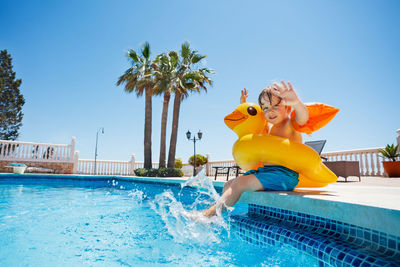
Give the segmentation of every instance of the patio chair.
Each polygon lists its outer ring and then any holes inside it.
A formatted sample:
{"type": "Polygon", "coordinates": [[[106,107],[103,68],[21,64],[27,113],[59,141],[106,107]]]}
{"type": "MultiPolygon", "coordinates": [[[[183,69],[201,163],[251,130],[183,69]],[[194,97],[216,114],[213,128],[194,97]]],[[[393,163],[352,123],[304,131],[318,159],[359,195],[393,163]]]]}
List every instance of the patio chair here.
{"type": "MultiPolygon", "coordinates": [[[[312,148],[320,155],[325,145],[326,141],[327,140],[318,140],[316,141],[310,141],[303,143],[306,145],[312,148]]],[[[326,161],[329,160],[325,157],[321,157],[323,156],[320,157],[326,161]]]]}
{"type": "MultiPolygon", "coordinates": [[[[359,181],[361,181],[361,179],[359,167],[359,162],[357,161],[348,161],[344,160],[340,161],[330,161],[325,157],[320,156],[321,158],[325,160],[324,164],[333,172],[339,177],[341,177],[345,178],[346,183],[349,176],[353,176],[358,177],[359,181]]],[[[316,141],[312,141],[306,142],[304,143],[312,148],[320,155],[325,145],[326,141],[327,140],[320,140],[316,141]]]]}

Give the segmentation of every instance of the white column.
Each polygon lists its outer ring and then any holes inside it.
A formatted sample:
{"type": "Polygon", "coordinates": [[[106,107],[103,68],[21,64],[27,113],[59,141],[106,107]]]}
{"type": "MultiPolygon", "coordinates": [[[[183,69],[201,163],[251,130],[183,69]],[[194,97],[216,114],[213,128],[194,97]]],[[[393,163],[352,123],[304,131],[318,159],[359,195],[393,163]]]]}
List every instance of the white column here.
{"type": "Polygon", "coordinates": [[[209,176],[210,174],[210,155],[208,152],[206,155],[207,160],[206,169],[206,176],[209,176]]]}
{"type": "Polygon", "coordinates": [[[399,146],[400,148],[400,129],[399,129],[395,132],[398,134],[397,139],[397,143],[399,146]]]}
{"type": "Polygon", "coordinates": [[[72,137],[71,143],[71,147],[70,154],[69,153],[70,160],[74,160],[75,153],[76,141],[76,137],[72,137]]]}
{"type": "Polygon", "coordinates": [[[135,156],[136,155],[132,154],[130,164],[130,168],[129,175],[134,175],[135,163],[135,156]]]}
{"type": "Polygon", "coordinates": [[[74,153],[73,162],[73,174],[76,174],[78,169],[79,152],[80,151],[75,151],[74,153]]]}

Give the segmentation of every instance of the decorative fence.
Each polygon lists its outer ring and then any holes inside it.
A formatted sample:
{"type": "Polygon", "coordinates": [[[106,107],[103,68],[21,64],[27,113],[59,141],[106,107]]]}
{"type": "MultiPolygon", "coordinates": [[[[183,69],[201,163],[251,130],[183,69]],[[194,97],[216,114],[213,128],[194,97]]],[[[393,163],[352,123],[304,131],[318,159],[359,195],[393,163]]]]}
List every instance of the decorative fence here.
{"type": "Polygon", "coordinates": [[[360,169],[360,174],[363,176],[384,176],[384,170],[382,165],[382,161],[387,161],[387,159],[380,157],[378,150],[382,148],[371,148],[369,149],[363,149],[342,151],[322,153],[322,156],[327,158],[329,162],[330,161],[359,161],[360,169]]]}
{"type": "Polygon", "coordinates": [[[87,174],[91,175],[95,174],[100,175],[133,175],[133,169],[131,162],[127,161],[122,161],[100,160],[96,160],[96,173],[95,168],[94,160],[80,159],[78,162],[77,170],[77,174],[87,174]]]}
{"type": "MultiPolygon", "coordinates": [[[[78,159],[77,169],[76,174],[100,175],[127,175],[134,176],[134,170],[138,168],[143,168],[145,162],[136,162],[133,154],[130,161],[124,161],[102,160],[96,160],[96,164],[93,159],[78,159]]],[[[158,168],[158,163],[152,163],[152,168],[158,168]]]]}
{"type": "Polygon", "coordinates": [[[38,143],[0,140],[0,160],[10,161],[35,162],[54,162],[58,163],[65,162],[73,162],[74,157],[75,145],[75,138],[72,138],[72,142],[68,145],[62,144],[56,144],[38,143]]]}
{"type": "MultiPolygon", "coordinates": [[[[360,167],[360,174],[363,176],[385,176],[384,170],[382,165],[382,161],[387,161],[379,156],[378,150],[379,148],[371,148],[369,149],[362,149],[341,151],[322,153],[321,156],[326,157],[330,161],[359,161],[360,167]]],[[[208,176],[215,176],[215,169],[211,167],[217,166],[230,167],[237,164],[232,160],[226,160],[224,161],[212,161],[208,163],[209,167],[209,171],[207,173],[208,176]]],[[[232,176],[236,174],[232,171],[230,174],[232,176]]],[[[226,176],[226,174],[220,174],[217,176],[226,176]]]]}

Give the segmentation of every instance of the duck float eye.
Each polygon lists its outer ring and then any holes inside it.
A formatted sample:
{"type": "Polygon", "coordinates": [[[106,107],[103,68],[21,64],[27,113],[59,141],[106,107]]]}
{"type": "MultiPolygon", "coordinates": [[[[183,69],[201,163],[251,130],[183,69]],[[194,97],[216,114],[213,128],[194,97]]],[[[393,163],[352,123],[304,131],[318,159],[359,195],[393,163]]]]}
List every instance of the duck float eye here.
{"type": "Polygon", "coordinates": [[[250,116],[255,116],[257,114],[257,110],[252,106],[248,107],[247,110],[248,114],[252,115],[250,116]]]}

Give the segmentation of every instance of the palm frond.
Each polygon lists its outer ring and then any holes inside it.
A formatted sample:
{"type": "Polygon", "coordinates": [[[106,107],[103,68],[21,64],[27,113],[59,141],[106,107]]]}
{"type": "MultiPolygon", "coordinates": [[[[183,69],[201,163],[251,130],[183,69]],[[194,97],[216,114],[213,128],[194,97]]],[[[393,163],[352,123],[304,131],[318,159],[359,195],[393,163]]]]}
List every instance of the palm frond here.
{"type": "Polygon", "coordinates": [[[130,49],[129,51],[128,49],[127,56],[134,64],[139,62],[140,60],[139,61],[139,57],[136,52],[137,51],[135,51],[132,49],[130,49]]]}
{"type": "Polygon", "coordinates": [[[186,41],[186,42],[181,45],[181,56],[184,62],[187,62],[189,58],[191,52],[190,47],[190,43],[186,41]]]}
{"type": "Polygon", "coordinates": [[[378,150],[382,157],[387,158],[393,161],[396,161],[397,157],[400,155],[398,151],[398,145],[395,146],[394,144],[390,145],[388,144],[384,149],[380,149],[378,150]]]}
{"type": "Polygon", "coordinates": [[[141,49],[141,53],[146,60],[149,60],[151,52],[150,50],[150,46],[149,42],[146,41],[143,46],[142,51],[141,49]]]}
{"type": "Polygon", "coordinates": [[[192,63],[195,64],[196,64],[206,57],[206,55],[200,55],[196,53],[196,55],[195,53],[191,59],[192,63]]]}
{"type": "Polygon", "coordinates": [[[179,56],[177,52],[175,51],[170,51],[168,54],[170,58],[170,63],[171,61],[172,68],[176,68],[179,62],[179,56]]]}

